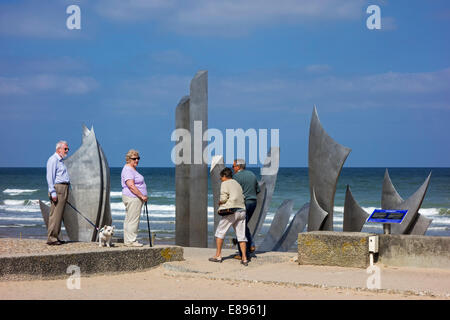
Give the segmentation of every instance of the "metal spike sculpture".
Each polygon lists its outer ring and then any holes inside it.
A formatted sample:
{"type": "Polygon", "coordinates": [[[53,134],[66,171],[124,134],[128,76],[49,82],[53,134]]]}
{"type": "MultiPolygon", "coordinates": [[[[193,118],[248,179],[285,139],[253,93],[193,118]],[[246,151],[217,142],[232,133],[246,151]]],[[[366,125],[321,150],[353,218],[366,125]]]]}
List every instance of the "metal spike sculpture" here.
{"type": "Polygon", "coordinates": [[[321,230],[333,231],[333,219],[334,199],[337,185],[337,181],[344,163],[352,149],[343,146],[334,141],[324,130],[319,120],[316,108],[314,105],[310,126],[308,161],[311,202],[313,197],[313,190],[314,190],[318,206],[328,213],[322,224],[318,220],[321,216],[315,216],[315,212],[320,212],[311,210],[316,207],[311,205],[309,216],[308,231],[321,230]]]}
{"type": "MultiPolygon", "coordinates": [[[[81,212],[99,228],[105,225],[111,225],[112,221],[110,205],[110,169],[105,155],[101,147],[96,138],[93,128],[90,130],[83,125],[82,145],[74,154],[66,159],[65,162],[71,181],[71,183],[68,201],[81,212]]],[[[66,205],[63,216],[63,222],[68,236],[71,241],[96,241],[97,237],[97,230],[92,226],[82,217],[73,210],[71,206],[66,205]]],[[[48,224],[49,207],[40,201],[40,206],[44,221],[48,224]]]]}
{"type": "Polygon", "coordinates": [[[358,203],[354,198],[352,194],[349,186],[347,185],[345,200],[344,209],[343,232],[360,232],[362,229],[369,215],[358,203]]]}
{"type": "Polygon", "coordinates": [[[393,224],[391,227],[391,234],[409,234],[424,235],[432,220],[423,216],[418,212],[426,193],[431,176],[431,171],[422,186],[407,200],[403,200],[394,187],[391,180],[387,169],[386,169],[383,183],[381,204],[382,209],[403,210],[409,210],[401,224],[393,224]]]}

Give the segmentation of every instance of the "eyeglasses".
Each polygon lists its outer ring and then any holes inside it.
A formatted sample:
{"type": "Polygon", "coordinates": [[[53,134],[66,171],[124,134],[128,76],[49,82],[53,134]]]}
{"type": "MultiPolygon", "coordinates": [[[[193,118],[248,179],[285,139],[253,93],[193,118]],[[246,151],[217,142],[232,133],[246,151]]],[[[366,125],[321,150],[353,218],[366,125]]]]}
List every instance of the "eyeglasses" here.
{"type": "Polygon", "coordinates": [[[138,158],[129,158],[134,161],[139,160],[140,160],[140,157],[136,157],[138,158]]]}

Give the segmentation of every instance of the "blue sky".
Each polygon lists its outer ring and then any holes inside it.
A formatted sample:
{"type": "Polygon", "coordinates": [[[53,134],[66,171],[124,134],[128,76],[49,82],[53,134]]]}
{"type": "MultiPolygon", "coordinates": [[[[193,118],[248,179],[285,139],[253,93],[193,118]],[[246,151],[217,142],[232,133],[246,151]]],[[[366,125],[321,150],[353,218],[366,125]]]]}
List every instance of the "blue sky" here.
{"type": "Polygon", "coordinates": [[[141,166],[173,166],[170,155],[174,144],[170,139],[174,126],[175,108],[181,98],[189,93],[189,83],[198,70],[208,70],[209,127],[222,130],[235,128],[280,129],[281,166],[307,167],[309,123],[314,104],[325,130],[339,143],[352,149],[345,167],[450,167],[450,44],[448,37],[450,22],[450,4],[445,0],[423,1],[328,0],[318,1],[297,0],[271,1],[267,0],[189,1],[174,0],[44,1],[7,1],[0,2],[0,166],[44,166],[59,139],[68,140],[73,153],[81,144],[81,125],[93,126],[111,166],[122,166],[125,154],[131,147],[141,151],[141,166]],[[81,30],[68,30],[66,8],[74,3],[81,8],[81,30]],[[373,3],[381,8],[381,30],[368,30],[366,8],[373,3]]]}

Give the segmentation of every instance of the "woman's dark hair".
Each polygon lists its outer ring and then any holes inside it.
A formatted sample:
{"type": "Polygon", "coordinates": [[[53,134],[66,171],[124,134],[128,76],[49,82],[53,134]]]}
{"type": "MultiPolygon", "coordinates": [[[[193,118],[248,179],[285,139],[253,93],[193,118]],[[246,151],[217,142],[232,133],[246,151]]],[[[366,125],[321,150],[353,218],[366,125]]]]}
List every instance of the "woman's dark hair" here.
{"type": "Polygon", "coordinates": [[[232,178],[232,170],[230,168],[226,167],[220,172],[220,176],[223,177],[232,178]]]}

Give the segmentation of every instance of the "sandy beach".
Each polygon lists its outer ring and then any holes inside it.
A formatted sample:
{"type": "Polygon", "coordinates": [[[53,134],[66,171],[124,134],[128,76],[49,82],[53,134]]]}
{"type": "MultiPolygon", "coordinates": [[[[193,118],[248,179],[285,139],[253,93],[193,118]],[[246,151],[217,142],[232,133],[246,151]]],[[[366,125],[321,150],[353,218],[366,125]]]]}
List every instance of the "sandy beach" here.
{"type": "MultiPolygon", "coordinates": [[[[450,300],[450,269],[430,269],[380,266],[381,284],[380,289],[367,289],[367,280],[369,275],[365,269],[324,266],[315,266],[297,265],[295,253],[268,252],[255,254],[248,267],[242,266],[238,260],[232,258],[235,251],[231,249],[224,249],[224,261],[220,263],[209,262],[207,258],[214,254],[215,248],[184,248],[184,261],[167,262],[153,268],[142,271],[84,275],[81,271],[79,287],[70,289],[68,285],[70,274],[54,279],[0,280],[0,300],[7,300],[151,300],[324,300],[414,300],[450,300]]],[[[44,247],[49,251],[79,250],[94,249],[96,244],[88,243],[72,243],[56,247],[44,247]]],[[[43,245],[39,242],[23,241],[22,243],[33,243],[39,247],[43,245]]],[[[3,255],[7,254],[6,246],[2,246],[3,255]]],[[[24,247],[16,244],[14,249],[19,250],[24,247]]]]}

